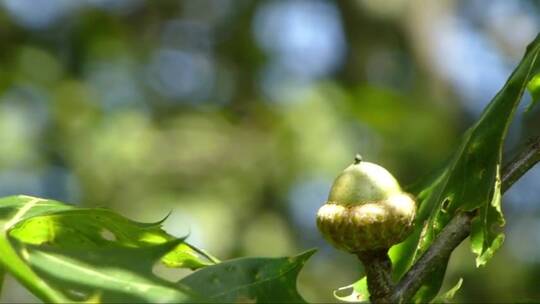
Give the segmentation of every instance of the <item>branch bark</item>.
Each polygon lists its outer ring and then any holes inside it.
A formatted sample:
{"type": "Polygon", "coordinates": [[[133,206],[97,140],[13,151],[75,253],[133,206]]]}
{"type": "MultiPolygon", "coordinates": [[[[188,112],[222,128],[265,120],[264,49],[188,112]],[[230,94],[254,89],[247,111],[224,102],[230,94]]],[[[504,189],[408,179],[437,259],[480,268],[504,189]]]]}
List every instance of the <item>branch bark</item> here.
{"type": "Polygon", "coordinates": [[[364,266],[365,273],[366,273],[368,289],[370,290],[370,301],[373,303],[387,303],[391,300],[389,298],[394,288],[394,284],[392,280],[392,264],[388,254],[388,249],[382,249],[378,250],[361,251],[356,254],[364,266]]]}
{"type": "MultiPolygon", "coordinates": [[[[439,263],[447,261],[453,251],[465,238],[469,236],[471,229],[471,222],[475,214],[467,211],[456,215],[441,232],[431,246],[403,277],[394,289],[389,299],[391,303],[399,303],[408,302],[414,295],[422,285],[425,280],[436,267],[439,263]]],[[[501,180],[501,190],[503,193],[508,189],[531,168],[540,161],[540,136],[530,142],[523,151],[519,154],[503,168],[501,180]]]]}

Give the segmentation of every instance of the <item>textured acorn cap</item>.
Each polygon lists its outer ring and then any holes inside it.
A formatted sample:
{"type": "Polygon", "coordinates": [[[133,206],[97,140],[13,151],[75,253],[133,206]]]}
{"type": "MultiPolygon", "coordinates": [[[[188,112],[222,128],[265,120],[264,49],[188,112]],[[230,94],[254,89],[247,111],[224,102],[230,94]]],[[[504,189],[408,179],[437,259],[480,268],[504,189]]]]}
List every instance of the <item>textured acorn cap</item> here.
{"type": "Polygon", "coordinates": [[[333,185],[327,202],[319,210],[317,216],[317,226],[326,239],[336,247],[354,253],[361,251],[388,248],[404,240],[411,231],[416,209],[414,199],[408,194],[403,192],[395,178],[385,169],[375,164],[361,161],[357,156],[354,164],[345,169],[336,179],[333,185]]]}

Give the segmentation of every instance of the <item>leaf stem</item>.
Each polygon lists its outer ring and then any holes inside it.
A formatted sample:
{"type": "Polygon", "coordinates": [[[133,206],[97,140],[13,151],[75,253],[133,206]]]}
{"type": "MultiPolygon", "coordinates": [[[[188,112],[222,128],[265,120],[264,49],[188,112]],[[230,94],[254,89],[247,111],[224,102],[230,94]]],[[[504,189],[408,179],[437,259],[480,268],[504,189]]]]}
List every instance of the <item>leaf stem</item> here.
{"type": "MultiPolygon", "coordinates": [[[[389,302],[396,303],[400,303],[409,302],[414,295],[422,285],[424,281],[435,268],[438,264],[447,260],[455,248],[470,234],[471,228],[471,222],[475,213],[467,212],[463,212],[455,215],[453,219],[444,228],[429,248],[402,278],[393,291],[389,298],[389,302]]],[[[540,160],[540,137],[534,139],[527,145],[525,149],[514,158],[503,168],[501,180],[502,180],[501,190],[503,193],[507,190],[540,160]]]]}

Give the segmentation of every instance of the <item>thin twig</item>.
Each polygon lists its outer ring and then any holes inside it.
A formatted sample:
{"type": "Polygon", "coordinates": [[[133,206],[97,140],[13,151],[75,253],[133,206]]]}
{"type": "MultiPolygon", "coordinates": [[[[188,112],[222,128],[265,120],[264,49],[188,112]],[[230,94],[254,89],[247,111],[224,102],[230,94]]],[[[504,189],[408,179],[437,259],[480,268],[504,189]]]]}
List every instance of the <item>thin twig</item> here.
{"type": "MultiPolygon", "coordinates": [[[[390,302],[395,303],[401,303],[410,301],[410,300],[422,285],[425,280],[441,262],[446,262],[455,248],[470,234],[471,228],[471,223],[474,213],[459,213],[449,222],[424,254],[403,277],[396,286],[390,298],[390,302]]],[[[501,190],[503,193],[508,189],[531,168],[540,161],[540,137],[531,141],[524,151],[518,155],[503,168],[501,180],[501,190]]]]}

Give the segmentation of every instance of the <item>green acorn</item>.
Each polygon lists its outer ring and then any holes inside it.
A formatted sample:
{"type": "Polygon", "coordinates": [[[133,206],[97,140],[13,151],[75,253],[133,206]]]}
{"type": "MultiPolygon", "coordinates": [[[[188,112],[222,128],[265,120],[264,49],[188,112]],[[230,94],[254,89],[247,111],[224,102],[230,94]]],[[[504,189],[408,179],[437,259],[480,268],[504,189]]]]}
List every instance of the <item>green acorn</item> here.
{"type": "Polygon", "coordinates": [[[369,162],[362,161],[361,157],[357,155],[353,164],[346,168],[335,180],[326,203],[319,210],[317,216],[317,225],[323,236],[337,248],[353,253],[382,249],[387,249],[405,239],[412,229],[416,209],[416,205],[412,196],[402,191],[398,182],[387,170],[380,166],[369,162]]]}

